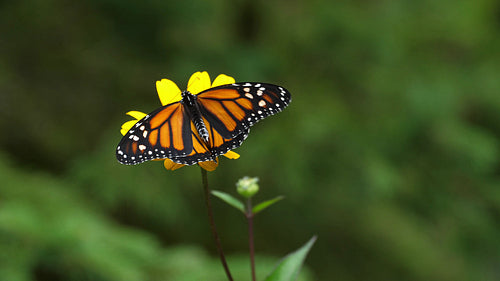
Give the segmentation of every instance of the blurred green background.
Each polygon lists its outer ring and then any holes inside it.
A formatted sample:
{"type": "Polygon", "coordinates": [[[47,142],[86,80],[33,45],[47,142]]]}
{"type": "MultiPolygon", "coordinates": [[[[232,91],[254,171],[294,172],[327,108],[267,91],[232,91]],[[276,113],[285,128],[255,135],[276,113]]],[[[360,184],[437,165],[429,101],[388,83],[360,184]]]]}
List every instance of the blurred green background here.
{"type": "MultiPolygon", "coordinates": [[[[1,2],[0,19],[0,281],[49,280],[218,280],[225,280],[211,239],[202,195],[199,167],[188,167],[167,173],[157,161],[130,167],[118,164],[114,155],[120,137],[119,126],[130,118],[123,114],[132,109],[148,112],[159,106],[154,81],[169,77],[183,89],[194,71],[208,71],[212,79],[221,72],[233,76],[238,81],[259,81],[284,85],[294,97],[289,109],[256,125],[244,145],[235,151],[242,155],[238,161],[222,159],[220,167],[209,175],[210,187],[234,194],[236,180],[245,175],[260,177],[261,189],[257,201],[284,194],[286,199],[257,217],[255,224],[258,271],[261,280],[279,258],[303,244],[315,233],[319,237],[307,260],[302,280],[442,280],[500,280],[500,2],[494,0],[390,1],[272,1],[228,0],[144,1],[93,0],[89,1],[30,0],[1,2]]],[[[245,219],[222,202],[214,200],[216,220],[236,280],[249,280],[245,219]]]]}

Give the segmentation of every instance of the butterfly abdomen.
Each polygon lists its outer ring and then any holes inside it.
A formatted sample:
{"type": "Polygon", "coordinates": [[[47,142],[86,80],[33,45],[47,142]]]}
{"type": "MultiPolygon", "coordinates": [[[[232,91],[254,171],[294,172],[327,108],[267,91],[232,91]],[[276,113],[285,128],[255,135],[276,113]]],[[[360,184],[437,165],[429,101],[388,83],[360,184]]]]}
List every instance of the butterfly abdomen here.
{"type": "Polygon", "coordinates": [[[181,103],[183,103],[186,108],[191,119],[200,137],[207,143],[209,142],[209,133],[201,115],[201,113],[198,105],[196,102],[197,97],[188,91],[184,91],[182,94],[182,99],[181,103]]]}
{"type": "Polygon", "coordinates": [[[209,133],[203,121],[198,111],[198,115],[197,117],[195,113],[192,120],[199,135],[207,144],[209,140],[209,133]]]}

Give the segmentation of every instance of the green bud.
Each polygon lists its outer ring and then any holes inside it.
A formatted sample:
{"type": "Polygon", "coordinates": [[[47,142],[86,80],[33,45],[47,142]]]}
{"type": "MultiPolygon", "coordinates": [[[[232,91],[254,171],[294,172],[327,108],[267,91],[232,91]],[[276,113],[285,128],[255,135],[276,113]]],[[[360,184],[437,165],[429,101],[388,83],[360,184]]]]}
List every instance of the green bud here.
{"type": "Polygon", "coordinates": [[[253,178],[246,176],[242,178],[236,183],[237,191],[240,195],[246,198],[250,198],[254,196],[259,190],[258,180],[260,180],[256,177],[253,178]]]}

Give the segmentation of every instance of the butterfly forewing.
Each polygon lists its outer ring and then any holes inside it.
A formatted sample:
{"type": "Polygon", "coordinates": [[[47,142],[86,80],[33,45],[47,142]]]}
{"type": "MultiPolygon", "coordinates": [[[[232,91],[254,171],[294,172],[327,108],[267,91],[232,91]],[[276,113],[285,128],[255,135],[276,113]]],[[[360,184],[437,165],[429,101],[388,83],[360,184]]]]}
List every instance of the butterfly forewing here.
{"type": "Polygon", "coordinates": [[[193,145],[191,135],[190,120],[184,108],[181,103],[174,103],[169,105],[163,106],[147,115],[133,126],[122,139],[117,148],[116,155],[119,163],[132,165],[155,159],[178,157],[188,155],[193,149],[193,145]]]}
{"type": "Polygon", "coordinates": [[[225,138],[232,138],[242,133],[251,126],[260,120],[266,117],[277,113],[283,110],[291,101],[291,96],[289,92],[282,87],[276,85],[264,83],[253,83],[248,82],[225,85],[209,89],[197,95],[197,100],[200,105],[200,110],[202,114],[215,129],[225,138]]]}

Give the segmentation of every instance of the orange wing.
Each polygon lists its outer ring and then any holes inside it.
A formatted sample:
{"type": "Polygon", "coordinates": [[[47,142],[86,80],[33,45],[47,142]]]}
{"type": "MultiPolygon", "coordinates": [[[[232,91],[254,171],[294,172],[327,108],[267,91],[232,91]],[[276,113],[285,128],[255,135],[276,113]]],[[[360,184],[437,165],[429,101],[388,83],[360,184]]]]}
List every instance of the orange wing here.
{"type": "Polygon", "coordinates": [[[254,83],[246,82],[236,84],[224,85],[206,90],[197,95],[197,100],[200,106],[200,110],[203,116],[214,129],[223,137],[229,139],[234,138],[243,133],[254,124],[265,117],[275,114],[283,110],[291,101],[291,95],[287,90],[277,85],[262,83],[254,83]]]}
{"type": "Polygon", "coordinates": [[[132,127],[122,139],[117,147],[116,154],[118,161],[123,164],[138,164],[152,159],[179,157],[190,154],[193,149],[193,144],[191,134],[190,119],[182,103],[178,102],[161,107],[146,116],[132,127]]]}

